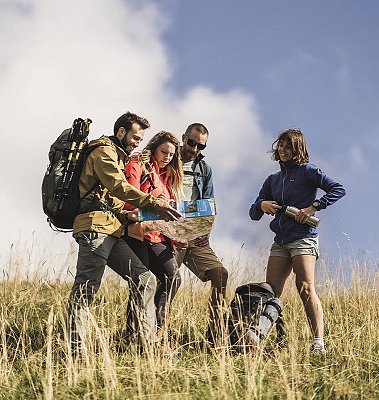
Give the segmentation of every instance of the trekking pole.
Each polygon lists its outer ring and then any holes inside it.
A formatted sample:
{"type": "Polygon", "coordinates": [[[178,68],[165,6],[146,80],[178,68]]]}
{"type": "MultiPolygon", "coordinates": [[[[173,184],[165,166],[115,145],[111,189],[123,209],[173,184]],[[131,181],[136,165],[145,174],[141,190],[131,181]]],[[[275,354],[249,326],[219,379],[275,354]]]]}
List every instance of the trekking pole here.
{"type": "Polygon", "coordinates": [[[70,149],[68,156],[68,162],[66,168],[65,174],[62,180],[63,189],[67,189],[71,181],[75,167],[77,161],[80,155],[81,151],[85,144],[89,133],[89,126],[92,121],[89,119],[84,119],[79,118],[74,121],[69,139],[69,140],[73,140],[70,149]]]}
{"type": "Polygon", "coordinates": [[[87,138],[89,134],[89,127],[92,122],[92,120],[88,118],[84,120],[81,126],[80,135],[80,142],[77,150],[75,156],[75,162],[77,161],[84,146],[86,142],[87,138]]]}
{"type": "MultiPolygon", "coordinates": [[[[79,118],[75,119],[71,128],[71,131],[68,137],[68,141],[72,141],[67,157],[68,162],[67,163],[62,180],[61,187],[60,189],[64,190],[68,188],[72,175],[72,163],[73,155],[77,146],[77,141],[80,136],[80,128],[83,120],[79,118]]],[[[66,193],[60,192],[60,193],[63,198],[66,193]]],[[[61,203],[59,207],[60,209],[62,204],[61,203]]]]}
{"type": "Polygon", "coordinates": [[[77,160],[78,160],[82,149],[86,143],[89,132],[89,126],[92,121],[89,119],[84,119],[78,118],[74,120],[71,131],[68,137],[68,141],[72,141],[69,152],[67,158],[68,161],[66,166],[57,197],[59,198],[57,209],[59,210],[63,208],[64,199],[69,195],[68,190],[71,181],[73,176],[77,160]]]}

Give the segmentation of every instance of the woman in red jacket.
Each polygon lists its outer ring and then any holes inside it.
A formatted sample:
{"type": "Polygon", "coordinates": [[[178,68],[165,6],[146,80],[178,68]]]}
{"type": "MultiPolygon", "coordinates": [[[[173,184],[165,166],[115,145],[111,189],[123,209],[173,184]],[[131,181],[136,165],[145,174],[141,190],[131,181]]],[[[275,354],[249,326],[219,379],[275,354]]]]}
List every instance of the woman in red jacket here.
{"type": "MultiPolygon", "coordinates": [[[[142,191],[157,197],[162,197],[172,200],[179,200],[183,179],[183,173],[179,140],[171,133],[163,131],[156,134],[148,143],[141,153],[132,156],[125,168],[126,177],[128,182],[142,191]]],[[[130,235],[125,235],[124,239],[146,267],[150,269],[158,279],[155,300],[158,327],[164,326],[167,311],[181,283],[178,267],[173,251],[173,244],[171,239],[156,231],[144,232],[149,222],[142,222],[130,227],[130,235]]],[[[134,207],[127,204],[124,207],[130,210],[134,207]]]]}

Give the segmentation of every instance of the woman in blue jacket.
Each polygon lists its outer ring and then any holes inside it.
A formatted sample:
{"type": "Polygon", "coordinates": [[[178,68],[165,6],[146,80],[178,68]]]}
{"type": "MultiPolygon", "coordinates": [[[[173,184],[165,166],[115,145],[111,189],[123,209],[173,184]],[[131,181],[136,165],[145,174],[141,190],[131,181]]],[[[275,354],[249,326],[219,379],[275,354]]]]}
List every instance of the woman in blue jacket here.
{"type": "Polygon", "coordinates": [[[252,220],[259,220],[265,214],[275,216],[270,225],[271,230],[275,233],[274,242],[271,248],[266,271],[266,282],[270,284],[278,297],[282,294],[285,281],[293,270],[296,277],[296,286],[304,306],[307,317],[314,337],[314,342],[311,348],[311,354],[322,354],[326,352],[323,336],[324,332],[322,304],[315,290],[314,278],[315,272],[315,262],[319,255],[318,242],[317,230],[306,223],[307,218],[331,205],[346,194],[342,185],[332,179],[315,166],[308,163],[309,159],[304,136],[299,129],[288,129],[280,133],[276,141],[272,145],[272,159],[279,162],[280,170],[266,179],[249,213],[252,220]],[[285,206],[295,206],[300,210],[294,218],[284,213],[285,206]],[[317,200],[317,191],[319,187],[326,193],[317,200]]]}

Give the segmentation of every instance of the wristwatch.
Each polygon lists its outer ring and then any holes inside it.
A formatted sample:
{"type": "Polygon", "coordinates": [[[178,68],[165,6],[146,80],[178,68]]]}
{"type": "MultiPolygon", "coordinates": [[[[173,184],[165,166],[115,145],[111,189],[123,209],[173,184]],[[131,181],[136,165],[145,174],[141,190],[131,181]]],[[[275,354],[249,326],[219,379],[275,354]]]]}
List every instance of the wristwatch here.
{"type": "Polygon", "coordinates": [[[313,207],[318,211],[320,211],[321,207],[321,204],[319,200],[315,200],[312,204],[313,207]]]}

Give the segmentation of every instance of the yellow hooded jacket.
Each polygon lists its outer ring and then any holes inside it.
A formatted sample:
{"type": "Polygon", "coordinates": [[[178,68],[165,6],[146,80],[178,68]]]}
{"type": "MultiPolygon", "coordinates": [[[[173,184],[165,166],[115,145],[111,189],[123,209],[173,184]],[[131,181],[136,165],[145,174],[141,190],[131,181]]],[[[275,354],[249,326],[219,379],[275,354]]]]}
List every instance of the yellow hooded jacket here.
{"type": "Polygon", "coordinates": [[[150,207],[154,207],[155,203],[154,197],[144,193],[128,183],[125,177],[124,169],[128,156],[125,152],[106,136],[102,136],[98,139],[94,140],[89,143],[89,147],[96,147],[89,155],[84,165],[79,182],[79,188],[81,197],[85,196],[96,184],[99,180],[100,183],[93,192],[92,192],[85,198],[91,200],[96,199],[107,203],[109,210],[93,211],[83,213],[76,216],[73,227],[73,234],[85,231],[91,231],[108,234],[113,236],[120,237],[124,230],[124,225],[127,211],[123,209],[125,202],[129,203],[139,208],[150,207]]]}

